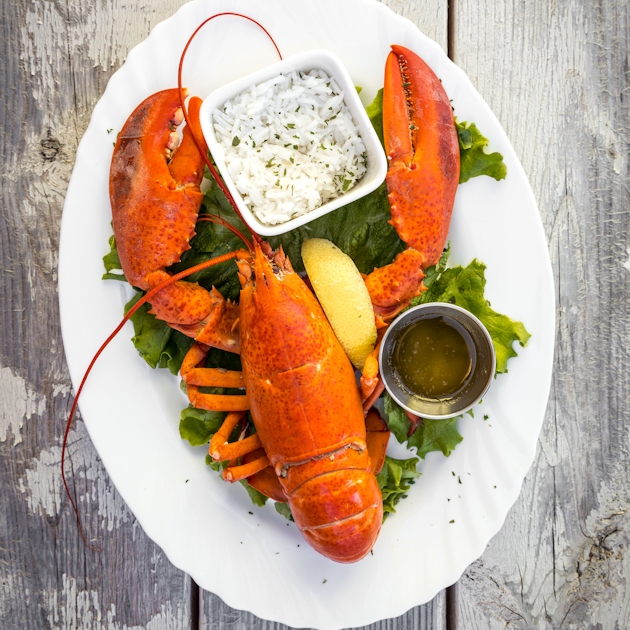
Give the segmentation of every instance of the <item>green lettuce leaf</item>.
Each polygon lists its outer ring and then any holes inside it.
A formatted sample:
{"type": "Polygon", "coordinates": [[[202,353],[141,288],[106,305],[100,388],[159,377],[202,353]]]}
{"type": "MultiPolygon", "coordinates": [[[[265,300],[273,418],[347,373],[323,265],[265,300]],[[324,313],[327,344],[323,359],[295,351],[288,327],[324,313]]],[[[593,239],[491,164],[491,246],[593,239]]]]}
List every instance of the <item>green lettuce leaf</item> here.
{"type": "Polygon", "coordinates": [[[201,446],[209,443],[212,437],[221,426],[226,416],[226,412],[220,412],[204,410],[192,407],[190,405],[181,412],[179,430],[181,438],[186,440],[193,446],[201,446]]]}
{"type": "Polygon", "coordinates": [[[438,277],[445,271],[450,254],[450,241],[444,250],[437,264],[429,267],[425,271],[425,277],[422,283],[428,289],[438,277]]]}
{"type": "Polygon", "coordinates": [[[268,497],[249,485],[248,481],[244,479],[239,481],[246,490],[248,494],[254,505],[256,505],[260,507],[264,506],[268,499],[268,497]]]}
{"type": "Polygon", "coordinates": [[[377,479],[383,498],[383,522],[387,518],[388,514],[396,512],[395,507],[401,499],[407,498],[406,497],[411,485],[415,484],[415,479],[422,475],[417,471],[416,466],[419,461],[417,457],[401,460],[396,459],[386,456],[384,464],[381,470],[377,475],[377,479]]]}
{"type": "Polygon", "coordinates": [[[361,273],[371,273],[375,267],[381,267],[392,262],[395,256],[406,248],[388,221],[391,217],[385,184],[381,184],[375,191],[360,199],[288,233],[268,239],[271,245],[275,248],[281,245],[288,256],[295,270],[299,272],[304,270],[301,254],[302,241],[311,238],[322,238],[330,240],[353,259],[361,273]]]}
{"type": "Polygon", "coordinates": [[[115,238],[112,234],[109,239],[109,243],[110,251],[103,257],[103,261],[106,272],[101,278],[105,280],[110,279],[123,281],[127,281],[123,273],[110,273],[113,271],[122,269],[115,242],[115,238]]]}
{"type": "Polygon", "coordinates": [[[456,125],[460,149],[460,173],[459,184],[463,183],[474,177],[486,175],[498,181],[505,178],[507,174],[507,168],[500,153],[496,152],[489,154],[485,153],[485,148],[488,144],[488,139],[483,136],[474,123],[456,121],[456,125]]]}
{"type": "Polygon", "coordinates": [[[275,502],[275,508],[278,513],[282,515],[290,521],[294,521],[292,513],[288,503],[282,502],[275,502]]]}
{"type": "Polygon", "coordinates": [[[422,419],[416,430],[408,440],[408,447],[416,447],[418,456],[424,459],[427,453],[434,451],[440,451],[447,457],[463,439],[457,429],[457,422],[461,416],[442,420],[422,419]]]}
{"type": "Polygon", "coordinates": [[[463,439],[457,429],[457,421],[461,416],[445,420],[420,419],[418,426],[410,437],[411,424],[404,410],[392,399],[390,395],[386,392],[384,396],[384,415],[390,429],[396,438],[401,444],[407,442],[407,448],[416,447],[418,456],[424,460],[427,453],[434,451],[440,451],[447,457],[463,439]]]}
{"type": "Polygon", "coordinates": [[[411,425],[408,417],[404,410],[393,400],[387,391],[384,392],[384,409],[385,419],[390,430],[401,444],[407,441],[411,425]]]}
{"type": "Polygon", "coordinates": [[[381,143],[384,148],[383,123],[383,89],[380,89],[371,103],[366,108],[366,112],[378,136],[381,143]]]}
{"type": "Polygon", "coordinates": [[[459,266],[447,269],[434,279],[428,290],[412,300],[411,305],[433,302],[448,302],[459,306],[474,314],[487,328],[492,338],[497,360],[496,373],[507,373],[507,364],[509,359],[518,355],[512,346],[516,340],[522,347],[526,346],[530,336],[523,324],[493,310],[484,296],[485,284],[485,265],[475,259],[466,268],[459,266]]]}
{"type": "MultiPolygon", "coordinates": [[[[192,344],[192,339],[172,329],[165,323],[149,313],[150,306],[145,303],[131,318],[134,328],[134,335],[131,340],[142,358],[153,368],[168,368],[173,374],[177,374],[186,353],[192,344]]],[[[125,314],[145,294],[139,291],[125,306],[125,314]]]]}
{"type": "MultiPolygon", "coordinates": [[[[227,228],[204,219],[208,214],[217,215],[226,220],[247,236],[249,232],[234,211],[214,179],[209,179],[209,189],[205,193],[196,228],[196,235],[190,240],[190,249],[183,253],[180,262],[170,267],[169,272],[178,273],[197,264],[226,253],[244,248],[243,242],[227,228]]],[[[191,282],[197,282],[209,290],[214,286],[227,299],[234,300],[238,299],[240,288],[235,262],[231,260],[191,275],[185,279],[191,282]]]]}

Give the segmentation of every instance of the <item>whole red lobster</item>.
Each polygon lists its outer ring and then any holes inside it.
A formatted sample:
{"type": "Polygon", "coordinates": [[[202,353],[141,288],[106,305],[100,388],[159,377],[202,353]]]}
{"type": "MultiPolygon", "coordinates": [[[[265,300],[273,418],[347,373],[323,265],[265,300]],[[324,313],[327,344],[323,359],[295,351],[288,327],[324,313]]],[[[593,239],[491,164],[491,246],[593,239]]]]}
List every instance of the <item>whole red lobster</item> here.
{"type": "MultiPolygon", "coordinates": [[[[365,556],[375,543],[383,517],[382,499],[375,475],[383,464],[389,432],[376,412],[367,413],[379,390],[370,383],[379,378],[373,369],[365,374],[363,403],[352,365],[339,344],[315,296],[295,272],[281,250],[274,252],[252,232],[252,243],[234,227],[215,217],[242,239],[245,247],[171,277],[166,270],[189,248],[203,196],[199,189],[205,162],[238,214],[236,207],[209,159],[198,123],[200,100],[192,97],[186,113],[181,78],[182,60],[193,37],[216,14],[200,25],[187,44],[180,63],[179,88],[151,95],[133,111],[117,138],[111,165],[110,192],[115,237],[123,271],[130,284],[148,292],[123,321],[149,300],[152,314],[195,340],[180,369],[191,402],[196,407],[229,412],[210,444],[210,454],[214,460],[229,462],[222,475],[229,482],[247,478],[250,484],[277,501],[287,501],[299,530],[317,551],[338,562],[353,562],[365,556]],[[220,293],[181,279],[196,270],[235,258],[242,289],[238,305],[225,301],[220,293]],[[241,354],[242,373],[202,367],[210,346],[241,354]],[[249,410],[257,432],[231,443],[227,439],[249,410]],[[200,386],[244,388],[243,396],[227,396],[201,393],[200,386]],[[187,122],[179,148],[175,130],[185,116],[187,122]]],[[[444,247],[459,171],[457,139],[449,101],[436,77],[414,53],[395,46],[386,69],[385,103],[393,102],[385,116],[385,140],[391,162],[388,183],[394,226],[413,248],[366,280],[377,309],[389,316],[420,291],[423,270],[444,247]],[[436,106],[441,118],[448,108],[453,135],[434,125],[435,91],[441,91],[443,104],[436,106]],[[420,64],[423,81],[429,80],[433,94],[428,98],[413,71],[420,64]],[[420,199],[420,205],[409,210],[404,203],[410,192],[420,199]],[[421,147],[420,158],[413,156],[413,141],[421,147]],[[395,85],[404,96],[401,100],[387,85],[395,85]],[[425,232],[420,241],[406,235],[425,232]],[[395,140],[400,134],[409,136],[409,142],[395,140]],[[406,150],[389,149],[403,144],[406,150]]],[[[106,343],[122,328],[122,322],[106,343]]]]}

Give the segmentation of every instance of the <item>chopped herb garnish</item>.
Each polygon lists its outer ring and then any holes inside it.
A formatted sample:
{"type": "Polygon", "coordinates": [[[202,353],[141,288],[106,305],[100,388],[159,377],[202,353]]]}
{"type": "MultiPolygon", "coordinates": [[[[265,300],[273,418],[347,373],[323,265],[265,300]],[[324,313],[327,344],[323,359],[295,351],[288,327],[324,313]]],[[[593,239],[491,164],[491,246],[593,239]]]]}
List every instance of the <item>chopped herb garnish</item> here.
{"type": "Polygon", "coordinates": [[[235,136],[232,141],[232,146],[235,147],[239,145],[240,144],[240,140],[238,136],[235,136]]]}
{"type": "Polygon", "coordinates": [[[291,123],[289,123],[285,126],[290,129],[294,129],[295,128],[295,124],[291,123]]]}

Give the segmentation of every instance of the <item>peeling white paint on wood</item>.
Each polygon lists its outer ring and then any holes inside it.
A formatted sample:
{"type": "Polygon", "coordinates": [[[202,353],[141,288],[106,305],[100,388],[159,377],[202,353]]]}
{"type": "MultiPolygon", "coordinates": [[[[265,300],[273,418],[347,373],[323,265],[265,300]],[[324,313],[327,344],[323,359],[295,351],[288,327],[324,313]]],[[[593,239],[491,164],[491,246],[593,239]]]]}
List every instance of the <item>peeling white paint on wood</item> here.
{"type": "Polygon", "coordinates": [[[92,110],[111,75],[131,49],[148,35],[151,28],[178,9],[185,0],[158,0],[143,4],[114,0],[56,3],[43,0],[8,0],[3,4],[2,37],[6,51],[0,82],[5,117],[0,139],[3,170],[0,188],[3,210],[0,214],[0,282],[3,298],[0,302],[0,511],[0,629],[9,630],[57,627],[189,629],[190,580],[161,557],[161,552],[144,534],[111,484],[81,422],[71,434],[69,478],[74,468],[76,493],[87,536],[105,547],[103,554],[95,554],[82,545],[73,513],[62,489],[60,475],[61,439],[71,401],[69,379],[63,358],[58,316],[56,267],[61,211],[79,140],[87,127],[92,110]]]}
{"type": "Polygon", "coordinates": [[[38,392],[31,389],[24,378],[16,373],[9,367],[0,367],[0,442],[5,442],[10,434],[13,438],[13,445],[22,442],[21,430],[25,421],[29,420],[34,416],[39,416],[43,414],[46,408],[46,399],[38,392]]]}
{"type": "MultiPolygon", "coordinates": [[[[77,496],[79,508],[82,513],[89,510],[92,505],[96,506],[101,529],[110,532],[126,523],[134,521],[133,517],[123,500],[115,490],[101,462],[93,448],[86,450],[82,448],[82,442],[88,438],[83,423],[78,423],[77,428],[69,433],[65,470],[69,485],[74,487],[76,479],[85,479],[87,483],[81,485],[86,489],[77,496]],[[81,449],[81,458],[76,458],[77,448],[81,449]]],[[[41,509],[49,516],[58,516],[62,503],[68,502],[62,482],[61,471],[61,446],[53,446],[44,450],[26,466],[25,475],[18,480],[19,490],[24,494],[30,511],[36,515],[41,509]]]]}
{"type": "Polygon", "coordinates": [[[59,513],[61,504],[61,494],[63,490],[60,465],[61,455],[61,448],[56,446],[41,452],[38,458],[33,459],[30,465],[25,471],[25,475],[18,480],[19,491],[26,495],[26,501],[31,512],[35,514],[42,510],[49,516],[53,517],[59,513]]]}
{"type": "Polygon", "coordinates": [[[62,577],[63,585],[60,596],[56,590],[49,593],[48,606],[49,613],[48,618],[49,628],[56,630],[178,630],[189,627],[190,623],[189,613],[184,606],[179,605],[175,607],[168,601],[158,607],[159,611],[154,614],[143,625],[128,625],[117,620],[117,613],[115,604],[101,605],[100,596],[97,590],[82,590],[77,587],[76,580],[64,573],[62,577]]]}

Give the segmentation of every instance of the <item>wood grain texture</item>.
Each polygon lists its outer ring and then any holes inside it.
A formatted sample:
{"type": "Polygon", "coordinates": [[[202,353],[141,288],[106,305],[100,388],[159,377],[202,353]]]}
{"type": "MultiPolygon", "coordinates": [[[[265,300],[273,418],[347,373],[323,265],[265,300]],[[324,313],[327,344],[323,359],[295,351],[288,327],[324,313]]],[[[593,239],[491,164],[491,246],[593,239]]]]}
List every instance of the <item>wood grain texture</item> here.
{"type": "Polygon", "coordinates": [[[448,12],[448,0],[382,0],[382,3],[387,6],[396,13],[408,19],[412,22],[426,35],[437,42],[447,52],[448,12]]]}
{"type": "MultiPolygon", "coordinates": [[[[260,619],[250,613],[232,609],[214,594],[204,591],[202,601],[203,624],[200,626],[206,630],[217,630],[227,628],[231,630],[287,630],[289,626],[260,619]]],[[[409,630],[445,630],[444,590],[429,603],[414,608],[397,618],[380,621],[356,630],[396,630],[402,628],[409,630]]]]}
{"type": "Polygon", "coordinates": [[[111,483],[80,421],[70,435],[74,491],[88,536],[104,547],[102,553],[93,553],[82,544],[70,506],[63,494],[60,476],[60,440],[72,398],[59,329],[56,270],[60,217],[77,145],[87,125],[91,111],[113,71],[122,63],[129,48],[143,40],[153,25],[174,11],[175,2],[157,2],[134,9],[134,21],[127,20],[128,9],[123,2],[30,2],[10,0],[1,4],[2,62],[0,69],[2,132],[0,136],[2,163],[0,234],[1,277],[0,374],[0,623],[2,630],[64,628],[98,629],[146,628],[178,630],[190,627],[190,579],[169,564],[161,550],[146,537],[111,483]]]}
{"type": "Polygon", "coordinates": [[[627,552],[630,533],[629,373],[630,195],[628,190],[630,126],[628,57],[630,34],[627,2],[593,0],[586,2],[541,2],[456,0],[455,60],[467,73],[504,126],[526,170],[538,202],[551,253],[557,293],[556,353],[551,396],[535,462],[501,532],[493,539],[483,557],[466,571],[459,584],[458,613],[461,628],[598,628],[603,630],[630,627],[630,558],[627,552]]]}

